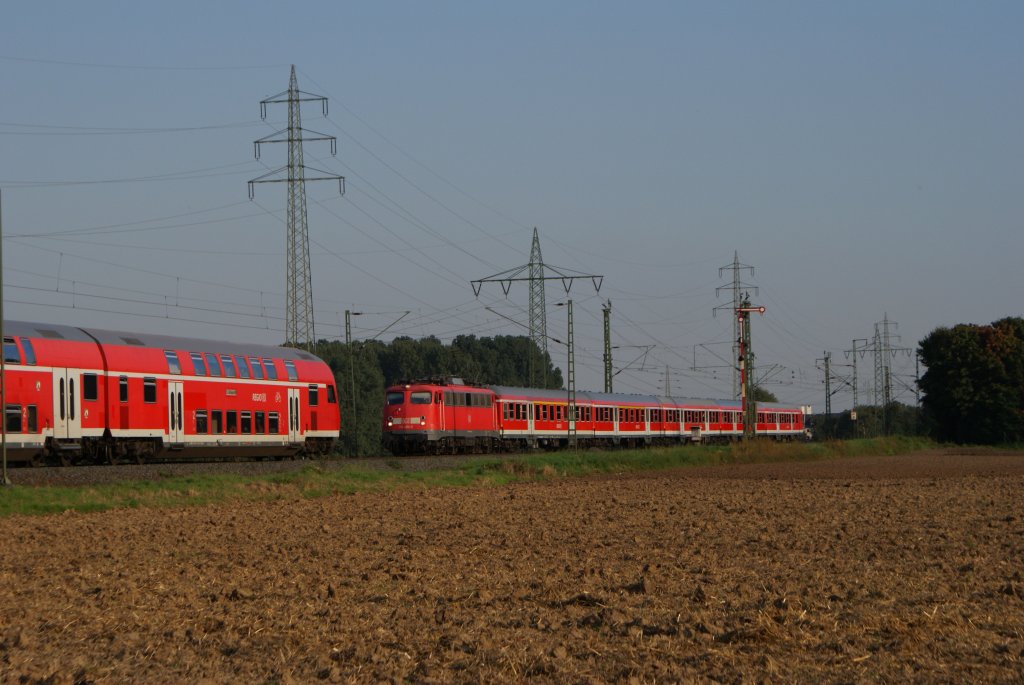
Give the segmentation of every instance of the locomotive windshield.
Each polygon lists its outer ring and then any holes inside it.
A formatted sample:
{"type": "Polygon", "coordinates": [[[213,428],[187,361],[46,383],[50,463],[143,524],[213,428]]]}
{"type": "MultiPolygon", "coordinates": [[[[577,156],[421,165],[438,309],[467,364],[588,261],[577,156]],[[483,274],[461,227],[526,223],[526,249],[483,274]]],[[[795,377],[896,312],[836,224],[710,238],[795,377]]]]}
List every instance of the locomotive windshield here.
{"type": "Polygon", "coordinates": [[[410,404],[431,404],[431,391],[414,391],[410,393],[410,404]]]}
{"type": "Polygon", "coordinates": [[[404,400],[404,393],[400,392],[388,392],[386,399],[388,405],[402,404],[404,400]]]}

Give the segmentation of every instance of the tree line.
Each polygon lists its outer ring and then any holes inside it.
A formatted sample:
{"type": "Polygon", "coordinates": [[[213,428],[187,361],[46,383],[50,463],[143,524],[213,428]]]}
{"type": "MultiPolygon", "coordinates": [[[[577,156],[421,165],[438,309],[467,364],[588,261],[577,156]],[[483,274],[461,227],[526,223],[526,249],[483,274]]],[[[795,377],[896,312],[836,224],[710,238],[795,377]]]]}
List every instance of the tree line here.
{"type": "Polygon", "coordinates": [[[840,439],[895,434],[928,436],[940,442],[987,445],[1008,445],[1024,443],[1024,318],[1008,317],[987,325],[963,324],[935,329],[919,343],[918,355],[926,371],[917,382],[921,395],[920,409],[896,401],[884,406],[861,406],[834,416],[814,416],[814,428],[819,437],[840,439]]]}

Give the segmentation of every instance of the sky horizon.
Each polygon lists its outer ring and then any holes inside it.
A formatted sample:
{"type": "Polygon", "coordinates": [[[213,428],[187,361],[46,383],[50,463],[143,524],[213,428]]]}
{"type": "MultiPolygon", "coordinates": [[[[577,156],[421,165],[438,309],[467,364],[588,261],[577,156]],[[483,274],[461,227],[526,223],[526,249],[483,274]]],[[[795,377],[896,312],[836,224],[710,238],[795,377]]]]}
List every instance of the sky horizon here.
{"type": "MultiPolygon", "coordinates": [[[[1024,7],[1016,3],[640,3],[406,3],[310,3],[288,11],[268,2],[169,5],[49,2],[18,6],[0,28],[0,146],[5,318],[271,344],[284,341],[285,185],[258,184],[250,201],[246,182],[285,164],[286,146],[266,144],[256,160],[253,142],[286,126],[287,107],[271,104],[263,121],[259,101],[286,90],[292,64],[301,90],[329,98],[326,117],[315,103],[302,107],[303,128],[338,138],[336,157],[324,141],[306,140],[305,165],[347,177],[344,196],[331,182],[306,183],[317,338],[344,339],[344,310],[363,312],[352,319],[354,339],[527,334],[529,291],[526,283],[485,283],[477,297],[470,283],[528,263],[535,226],[546,265],[604,276],[599,293],[586,279],[573,283],[577,390],[602,390],[603,304],[611,300],[615,391],[662,394],[668,376],[674,396],[730,396],[732,262],[738,254],[743,288],[766,312],[751,321],[754,350],[768,390],[787,403],[826,407],[822,358],[830,353],[835,374],[850,379],[850,348],[874,337],[876,323],[892,321],[894,396],[912,405],[917,342],[939,327],[1021,316],[1024,282],[1015,269],[1024,245],[1020,121],[1024,120],[1024,7]]],[[[546,289],[548,336],[566,339],[565,291],[554,281],[546,289]]],[[[857,368],[860,404],[872,399],[873,358],[866,354],[857,368]]],[[[832,410],[849,408],[853,395],[837,376],[832,410]]],[[[565,349],[552,342],[551,359],[565,373],[565,349]]]]}

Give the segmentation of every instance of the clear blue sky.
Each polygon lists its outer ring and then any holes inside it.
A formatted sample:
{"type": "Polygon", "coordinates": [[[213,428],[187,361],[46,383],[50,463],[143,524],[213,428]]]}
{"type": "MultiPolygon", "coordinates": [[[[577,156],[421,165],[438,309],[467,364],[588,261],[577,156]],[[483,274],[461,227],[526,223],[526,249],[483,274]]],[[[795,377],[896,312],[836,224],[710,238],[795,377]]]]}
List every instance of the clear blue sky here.
{"type": "MultiPolygon", "coordinates": [[[[315,106],[303,110],[304,127],[338,137],[337,158],[324,143],[306,143],[306,164],[348,177],[344,198],[329,182],[307,185],[317,337],[341,338],[344,309],[367,312],[353,321],[355,337],[382,336],[522,334],[527,320],[527,285],[515,283],[507,299],[495,283],[474,298],[470,282],[528,262],[532,227],[538,227],[546,263],[605,277],[599,294],[588,281],[573,285],[578,389],[602,389],[602,300],[611,299],[616,391],[661,392],[668,367],[673,394],[720,397],[732,390],[727,364],[733,322],[723,306],[734,252],[756,271],[741,273],[768,312],[753,321],[754,349],[780,400],[824,407],[823,377],[815,362],[828,350],[841,365],[853,339],[870,338],[885,315],[898,324],[896,345],[911,349],[935,327],[1023,315],[1024,191],[1024,4],[1017,2],[547,2],[83,3],[42,1],[9,6],[0,27],[0,183],[3,194],[5,314],[8,318],[272,343],[282,341],[285,279],[284,185],[260,185],[250,202],[245,182],[285,163],[284,145],[267,145],[255,161],[252,142],[286,125],[284,105],[259,118],[259,100],[285,90],[293,63],[302,89],[330,98],[326,120],[315,106]]],[[[912,403],[913,357],[899,353],[893,361],[898,397],[912,403]]],[[[565,339],[565,309],[549,307],[549,334],[565,339]]],[[[861,400],[870,396],[871,356],[859,360],[861,400]]],[[[565,296],[554,283],[546,293],[550,306],[565,296]]],[[[565,349],[552,343],[554,363],[565,366],[565,349]]],[[[834,409],[850,405],[849,391],[834,396],[834,409]]]]}

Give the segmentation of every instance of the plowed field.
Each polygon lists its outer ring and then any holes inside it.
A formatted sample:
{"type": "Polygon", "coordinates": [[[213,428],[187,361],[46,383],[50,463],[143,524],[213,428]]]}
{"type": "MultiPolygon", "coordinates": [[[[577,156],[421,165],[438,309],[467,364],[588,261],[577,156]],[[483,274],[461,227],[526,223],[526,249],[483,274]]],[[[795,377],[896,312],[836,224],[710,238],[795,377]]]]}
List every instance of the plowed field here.
{"type": "Polygon", "coordinates": [[[0,675],[5,683],[211,682],[569,682],[789,681],[808,682],[1021,682],[1024,678],[1024,457],[942,453],[809,463],[718,467],[484,488],[411,491],[172,510],[133,510],[0,520],[0,675]]]}

